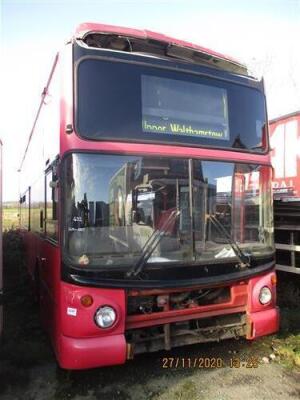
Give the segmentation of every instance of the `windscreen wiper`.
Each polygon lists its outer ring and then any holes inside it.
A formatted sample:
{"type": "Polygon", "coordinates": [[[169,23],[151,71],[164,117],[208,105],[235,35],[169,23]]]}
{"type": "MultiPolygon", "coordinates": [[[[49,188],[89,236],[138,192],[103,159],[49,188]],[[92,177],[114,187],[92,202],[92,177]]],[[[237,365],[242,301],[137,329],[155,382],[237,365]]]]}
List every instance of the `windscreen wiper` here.
{"type": "Polygon", "coordinates": [[[177,210],[173,210],[160,229],[156,229],[148,239],[142,248],[142,252],[140,257],[136,263],[130,271],[128,271],[126,275],[127,277],[136,276],[141,272],[149,259],[160,242],[167,232],[167,231],[170,226],[177,218],[181,212],[177,210]]]}
{"type": "Polygon", "coordinates": [[[250,261],[251,263],[250,255],[243,252],[241,248],[239,246],[236,241],[233,240],[227,231],[222,223],[217,219],[215,215],[212,214],[208,214],[207,217],[212,223],[218,231],[227,241],[227,242],[231,247],[239,261],[239,265],[241,269],[245,268],[250,267],[250,261]]]}

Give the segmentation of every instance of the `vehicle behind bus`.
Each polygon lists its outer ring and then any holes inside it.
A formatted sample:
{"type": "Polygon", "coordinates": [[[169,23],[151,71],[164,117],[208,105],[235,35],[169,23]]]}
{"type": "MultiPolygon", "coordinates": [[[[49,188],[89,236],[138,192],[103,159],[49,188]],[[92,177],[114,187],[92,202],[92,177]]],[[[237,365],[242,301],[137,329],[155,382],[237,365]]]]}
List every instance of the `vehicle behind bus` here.
{"type": "Polygon", "coordinates": [[[234,60],[204,48],[151,32],[96,24],[82,24],[54,62],[22,162],[21,224],[27,249],[27,264],[39,296],[42,321],[51,338],[60,367],[68,369],[82,369],[123,363],[138,353],[168,349],[180,345],[243,337],[251,340],[276,331],[278,327],[272,215],[271,170],[263,83],[248,75],[246,68],[234,60]]]}
{"type": "Polygon", "coordinates": [[[275,243],[276,251],[276,266],[277,270],[296,274],[300,274],[300,158],[299,154],[300,132],[300,111],[285,115],[270,121],[270,138],[272,150],[272,163],[274,170],[273,184],[274,200],[275,243]]]}

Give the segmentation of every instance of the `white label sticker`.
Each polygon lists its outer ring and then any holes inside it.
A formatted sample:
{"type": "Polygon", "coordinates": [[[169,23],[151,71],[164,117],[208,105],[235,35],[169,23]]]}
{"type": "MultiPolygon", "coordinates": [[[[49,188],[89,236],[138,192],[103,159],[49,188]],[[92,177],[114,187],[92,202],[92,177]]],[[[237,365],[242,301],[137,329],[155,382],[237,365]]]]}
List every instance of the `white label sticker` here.
{"type": "Polygon", "coordinates": [[[68,307],[67,310],[67,314],[71,316],[76,316],[77,314],[77,309],[75,308],[68,307]]]}

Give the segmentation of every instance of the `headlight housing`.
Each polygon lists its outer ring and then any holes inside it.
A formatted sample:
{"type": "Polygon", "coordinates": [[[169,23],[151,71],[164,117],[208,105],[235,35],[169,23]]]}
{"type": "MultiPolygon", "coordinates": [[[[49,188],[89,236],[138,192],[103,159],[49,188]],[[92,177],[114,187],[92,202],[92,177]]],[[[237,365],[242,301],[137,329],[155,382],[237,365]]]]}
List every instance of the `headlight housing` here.
{"type": "Polygon", "coordinates": [[[98,327],[105,329],[106,328],[110,328],[115,322],[117,317],[117,313],[116,312],[112,307],[108,306],[100,306],[102,307],[98,308],[95,314],[94,318],[96,323],[98,327]]]}
{"type": "Polygon", "coordinates": [[[259,299],[260,303],[264,305],[270,303],[272,299],[272,293],[269,287],[265,286],[263,287],[262,287],[259,293],[259,299]]]}

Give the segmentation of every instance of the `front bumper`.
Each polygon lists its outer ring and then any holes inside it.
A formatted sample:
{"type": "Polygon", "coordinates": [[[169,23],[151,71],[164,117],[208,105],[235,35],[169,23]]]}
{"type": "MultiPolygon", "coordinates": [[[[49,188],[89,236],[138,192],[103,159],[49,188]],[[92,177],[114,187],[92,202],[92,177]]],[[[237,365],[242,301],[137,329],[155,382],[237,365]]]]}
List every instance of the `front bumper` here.
{"type": "Polygon", "coordinates": [[[112,365],[123,364],[126,360],[126,341],[124,335],[120,334],[121,335],[114,335],[102,337],[88,338],[74,338],[61,335],[60,351],[58,359],[58,362],[61,368],[70,370],[81,369],[86,369],[112,365]]]}
{"type": "Polygon", "coordinates": [[[247,326],[247,332],[246,339],[252,340],[262,336],[268,335],[277,332],[279,328],[280,317],[279,308],[275,307],[270,309],[252,313],[248,313],[247,326]]]}
{"type": "MultiPolygon", "coordinates": [[[[128,357],[128,348],[130,349],[131,345],[126,343],[125,335],[120,334],[101,337],[89,338],[74,338],[65,336],[61,336],[60,351],[58,362],[62,368],[71,370],[78,369],[84,369],[115,365],[124,363],[128,357]]],[[[243,334],[241,329],[240,336],[246,336],[246,339],[253,340],[262,336],[274,333],[279,329],[279,310],[277,307],[271,309],[247,314],[246,335],[243,334]]],[[[192,340],[182,341],[175,339],[172,347],[195,343],[207,342],[239,336],[240,335],[232,334],[232,330],[226,331],[224,327],[216,337],[211,329],[210,337],[199,335],[197,339],[192,340]]],[[[148,351],[156,351],[162,348],[158,345],[151,348],[148,344],[147,348],[134,351],[134,353],[138,353],[148,351]]]]}
{"type": "MultiPolygon", "coordinates": [[[[61,367],[67,369],[85,369],[126,363],[126,359],[137,353],[168,349],[186,344],[209,342],[223,339],[243,337],[250,340],[266,335],[274,333],[279,329],[279,309],[274,305],[276,301],[276,288],[274,284],[274,271],[265,275],[255,277],[247,282],[238,282],[230,286],[231,295],[226,302],[199,306],[191,308],[165,310],[148,314],[137,314],[127,315],[124,290],[89,288],[88,293],[94,297],[94,304],[87,309],[81,305],[80,299],[87,292],[87,288],[63,283],[62,300],[62,331],[55,343],[55,349],[58,361],[61,367]],[[93,318],[96,309],[103,304],[111,305],[118,311],[119,321],[112,330],[101,331],[95,324],[93,318]],[[262,306],[258,301],[259,292],[262,286],[269,286],[273,292],[273,304],[262,306]],[[67,314],[68,307],[76,308],[77,312],[76,316],[67,314]],[[160,327],[158,331],[155,327],[160,327]]],[[[137,293],[141,296],[154,295],[150,293],[137,293]]]]}

